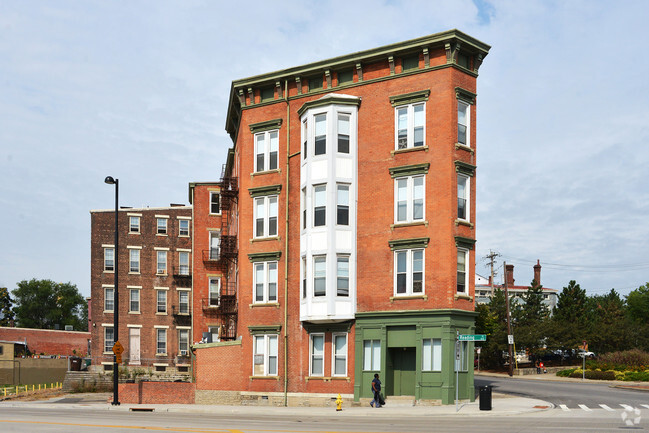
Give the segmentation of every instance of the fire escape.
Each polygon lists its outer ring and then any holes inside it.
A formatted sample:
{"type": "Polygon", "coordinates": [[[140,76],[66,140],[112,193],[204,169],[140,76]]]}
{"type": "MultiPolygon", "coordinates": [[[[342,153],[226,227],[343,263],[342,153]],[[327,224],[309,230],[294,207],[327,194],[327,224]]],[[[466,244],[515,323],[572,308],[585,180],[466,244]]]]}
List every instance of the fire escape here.
{"type": "Polygon", "coordinates": [[[234,218],[238,196],[238,178],[227,175],[225,163],[222,168],[220,197],[221,213],[221,225],[220,238],[218,247],[211,246],[211,248],[202,252],[204,265],[207,270],[221,272],[220,286],[217,291],[210,290],[207,297],[202,299],[202,309],[205,316],[214,318],[220,325],[220,341],[235,340],[237,336],[237,295],[236,290],[237,284],[236,275],[238,255],[236,229],[234,218]]]}

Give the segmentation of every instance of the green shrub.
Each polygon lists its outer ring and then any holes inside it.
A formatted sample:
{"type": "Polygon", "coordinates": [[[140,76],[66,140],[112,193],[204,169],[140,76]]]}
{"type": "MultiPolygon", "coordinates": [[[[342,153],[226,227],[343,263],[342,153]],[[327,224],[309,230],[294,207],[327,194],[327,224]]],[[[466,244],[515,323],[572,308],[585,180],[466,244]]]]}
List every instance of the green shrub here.
{"type": "Polygon", "coordinates": [[[623,380],[628,381],[649,381],[649,372],[643,371],[626,371],[623,380]]]}
{"type": "Polygon", "coordinates": [[[575,368],[569,368],[571,369],[562,370],[557,372],[556,375],[560,377],[570,377],[572,373],[577,369],[575,368]]]}
{"type": "Polygon", "coordinates": [[[649,365],[649,353],[636,349],[620,352],[613,352],[601,355],[597,361],[587,362],[588,368],[600,368],[603,370],[612,370],[623,371],[627,370],[638,371],[644,371],[649,365]]]}

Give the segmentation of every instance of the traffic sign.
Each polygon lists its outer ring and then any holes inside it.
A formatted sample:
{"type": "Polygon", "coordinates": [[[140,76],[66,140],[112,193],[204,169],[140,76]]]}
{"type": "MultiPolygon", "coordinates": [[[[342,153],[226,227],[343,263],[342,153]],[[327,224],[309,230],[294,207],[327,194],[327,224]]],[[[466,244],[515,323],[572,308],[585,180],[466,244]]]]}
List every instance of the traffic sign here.
{"type": "Polygon", "coordinates": [[[461,341],[486,341],[486,335],[484,334],[478,334],[474,335],[468,334],[466,335],[458,335],[458,340],[461,341]]]}
{"type": "Polygon", "coordinates": [[[119,355],[115,355],[115,361],[117,364],[121,364],[122,363],[122,359],[121,354],[119,355]]]}
{"type": "Polygon", "coordinates": [[[113,346],[112,349],[113,353],[116,355],[120,355],[124,352],[124,348],[120,342],[118,341],[116,341],[113,346]]]}
{"type": "Polygon", "coordinates": [[[514,336],[510,334],[509,336],[508,334],[508,344],[513,345],[514,343],[514,336]]]}

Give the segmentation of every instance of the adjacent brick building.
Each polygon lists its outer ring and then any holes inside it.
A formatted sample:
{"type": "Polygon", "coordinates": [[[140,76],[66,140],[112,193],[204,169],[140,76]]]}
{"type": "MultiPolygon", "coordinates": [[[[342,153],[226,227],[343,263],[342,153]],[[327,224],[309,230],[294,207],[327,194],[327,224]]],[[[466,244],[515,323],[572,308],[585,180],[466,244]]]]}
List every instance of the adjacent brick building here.
{"type": "MultiPolygon", "coordinates": [[[[117,255],[119,262],[119,340],[125,349],[122,356],[124,365],[130,368],[145,368],[161,372],[190,372],[192,260],[192,236],[191,206],[173,205],[169,207],[149,208],[125,208],[119,210],[119,251],[117,255]]],[[[113,329],[115,252],[114,237],[114,210],[92,210],[91,215],[91,303],[89,303],[90,330],[92,334],[92,365],[94,370],[111,370],[113,366],[112,346],[115,340],[113,329]]]]}
{"type": "Polygon", "coordinates": [[[474,305],[476,154],[476,77],[489,46],[457,30],[442,33],[232,82],[226,125],[234,144],[219,183],[191,183],[189,196],[194,206],[194,341],[196,389],[196,402],[269,399],[275,404],[302,404],[307,399],[340,394],[356,400],[371,396],[370,381],[376,372],[383,378],[385,393],[451,403],[455,394],[455,368],[459,369],[460,398],[473,398],[473,343],[461,342],[456,350],[456,334],[474,334],[474,305]],[[210,210],[217,191],[221,191],[220,214],[210,210]]]}

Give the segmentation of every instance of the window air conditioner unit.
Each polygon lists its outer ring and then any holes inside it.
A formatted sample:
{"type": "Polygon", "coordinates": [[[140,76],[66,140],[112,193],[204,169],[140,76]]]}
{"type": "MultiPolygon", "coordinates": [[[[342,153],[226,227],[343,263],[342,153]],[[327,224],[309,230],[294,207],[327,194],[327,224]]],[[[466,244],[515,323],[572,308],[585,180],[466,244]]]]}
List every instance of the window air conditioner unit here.
{"type": "Polygon", "coordinates": [[[188,353],[188,351],[186,350],[180,350],[180,355],[182,356],[186,356],[188,353]]]}

